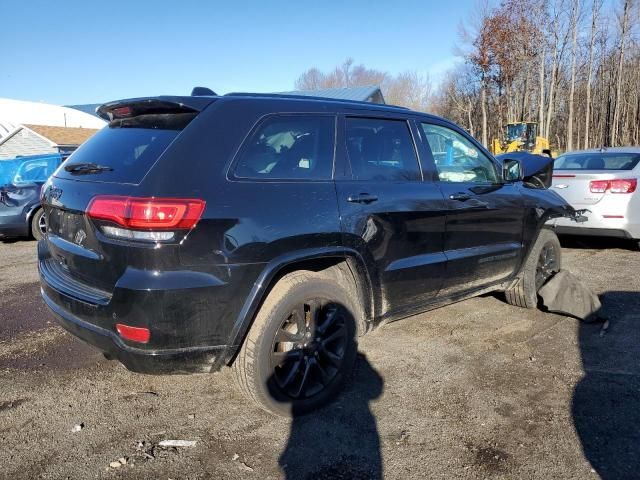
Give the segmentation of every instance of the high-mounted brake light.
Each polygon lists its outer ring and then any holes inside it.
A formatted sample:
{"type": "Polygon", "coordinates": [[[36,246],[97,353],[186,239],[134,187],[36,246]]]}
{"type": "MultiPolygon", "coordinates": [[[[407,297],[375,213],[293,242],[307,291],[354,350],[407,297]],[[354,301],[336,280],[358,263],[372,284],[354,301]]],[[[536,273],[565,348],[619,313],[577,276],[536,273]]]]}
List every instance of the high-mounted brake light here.
{"type": "Polygon", "coordinates": [[[113,109],[112,114],[114,118],[122,118],[129,117],[132,115],[132,111],[131,107],[127,106],[123,106],[125,107],[120,107],[113,109]]]}
{"type": "Polygon", "coordinates": [[[612,193],[620,193],[624,194],[629,193],[633,193],[637,187],[637,179],[631,179],[598,180],[590,181],[590,191],[593,193],[605,193],[608,189],[612,193]]]}
{"type": "Polygon", "coordinates": [[[136,327],[126,325],[118,323],[116,325],[116,329],[119,335],[124,339],[139,343],[145,344],[149,342],[150,338],[150,331],[148,328],[136,327]]]}
{"type": "Polygon", "coordinates": [[[178,230],[191,229],[196,226],[205,208],[205,201],[197,199],[153,198],[142,198],[118,196],[96,196],[91,202],[87,211],[88,216],[92,218],[109,221],[128,229],[151,230],[178,230]]]}

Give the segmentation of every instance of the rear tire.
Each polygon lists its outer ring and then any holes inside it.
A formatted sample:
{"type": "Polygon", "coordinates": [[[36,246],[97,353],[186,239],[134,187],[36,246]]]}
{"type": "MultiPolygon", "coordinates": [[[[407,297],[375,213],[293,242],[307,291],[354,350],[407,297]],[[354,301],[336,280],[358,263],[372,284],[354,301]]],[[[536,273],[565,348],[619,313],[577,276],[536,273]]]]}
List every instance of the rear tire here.
{"type": "Polygon", "coordinates": [[[46,232],[46,220],[44,215],[44,211],[42,208],[38,208],[31,218],[31,233],[34,239],[38,241],[42,239],[46,232]]]}
{"type": "Polygon", "coordinates": [[[235,379],[241,391],[264,410],[277,415],[290,416],[307,413],[324,405],[334,398],[352,371],[357,352],[358,321],[362,313],[354,296],[332,276],[308,271],[297,271],[286,275],[274,286],[261,307],[232,367],[235,379]]]}
{"type": "Polygon", "coordinates": [[[538,303],[538,291],[550,277],[561,269],[562,263],[561,245],[555,233],[548,229],[542,228],[522,268],[515,285],[505,291],[506,300],[509,304],[525,308],[536,308],[538,303]]]}

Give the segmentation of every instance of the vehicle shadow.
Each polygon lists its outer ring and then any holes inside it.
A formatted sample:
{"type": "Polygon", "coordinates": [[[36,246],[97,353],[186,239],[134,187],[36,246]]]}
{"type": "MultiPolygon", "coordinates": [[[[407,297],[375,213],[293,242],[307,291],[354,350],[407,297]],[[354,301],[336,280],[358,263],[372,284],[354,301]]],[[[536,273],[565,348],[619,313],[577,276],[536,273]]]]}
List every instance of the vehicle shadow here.
{"type": "Polygon", "coordinates": [[[0,243],[7,244],[24,243],[33,241],[34,240],[29,238],[9,237],[0,237],[0,243]]]}
{"type": "Polygon", "coordinates": [[[584,371],[584,376],[574,389],[572,412],[576,431],[581,441],[585,456],[602,479],[624,479],[639,478],[640,470],[640,292],[611,292],[601,295],[603,315],[610,323],[580,324],[578,337],[584,371]]]}
{"type": "Polygon", "coordinates": [[[559,239],[563,248],[583,249],[612,249],[614,248],[633,251],[638,250],[638,242],[630,239],[610,237],[584,236],[560,235],[559,239]]]}
{"type": "Polygon", "coordinates": [[[358,354],[354,374],[347,388],[338,399],[324,408],[311,414],[301,415],[294,411],[287,445],[279,459],[279,463],[287,480],[372,479],[382,479],[382,461],[380,449],[380,441],[375,417],[370,408],[370,401],[381,396],[384,388],[384,383],[382,378],[371,365],[363,354],[358,354]]]}

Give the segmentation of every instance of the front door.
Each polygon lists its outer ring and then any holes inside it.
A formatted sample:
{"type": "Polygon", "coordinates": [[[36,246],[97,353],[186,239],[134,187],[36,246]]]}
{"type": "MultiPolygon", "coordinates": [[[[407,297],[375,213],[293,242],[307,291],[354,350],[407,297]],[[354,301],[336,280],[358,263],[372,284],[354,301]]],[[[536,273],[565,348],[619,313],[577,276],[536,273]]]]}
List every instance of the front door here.
{"type": "Polygon", "coordinates": [[[523,252],[522,244],[524,205],[517,185],[503,183],[498,166],[494,159],[466,134],[445,124],[423,122],[419,125],[425,135],[437,172],[440,188],[447,202],[446,232],[444,244],[445,254],[447,258],[446,277],[440,296],[452,296],[500,282],[512,275],[519,266],[523,252]]]}
{"type": "Polygon", "coordinates": [[[347,167],[343,176],[336,175],[336,185],[345,244],[357,250],[367,262],[375,282],[380,286],[383,295],[379,302],[383,315],[392,315],[412,306],[427,303],[437,295],[441,287],[445,263],[443,248],[445,221],[445,202],[436,183],[423,181],[411,124],[403,119],[349,117],[344,118],[338,145],[347,167]]]}

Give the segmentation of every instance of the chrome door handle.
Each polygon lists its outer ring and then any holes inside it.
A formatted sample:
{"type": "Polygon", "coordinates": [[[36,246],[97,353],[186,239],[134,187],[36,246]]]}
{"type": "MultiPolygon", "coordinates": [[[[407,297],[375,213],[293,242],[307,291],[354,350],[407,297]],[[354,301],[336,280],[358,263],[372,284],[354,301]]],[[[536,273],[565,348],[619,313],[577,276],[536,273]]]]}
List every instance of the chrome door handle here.
{"type": "Polygon", "coordinates": [[[465,201],[471,199],[471,195],[462,192],[458,192],[458,193],[451,194],[449,197],[450,200],[465,201]]]}
{"type": "Polygon", "coordinates": [[[374,195],[371,195],[367,193],[359,193],[361,194],[352,195],[348,196],[347,201],[353,203],[359,203],[368,204],[374,202],[378,200],[378,197],[374,195]]]}

